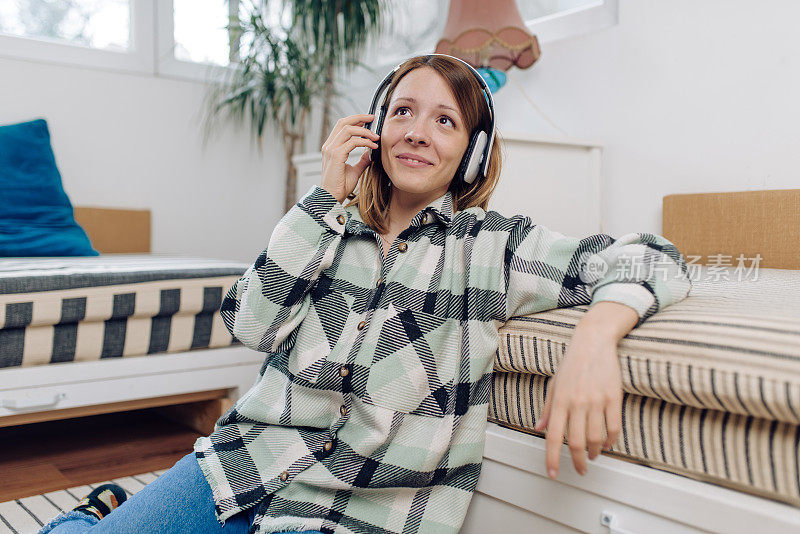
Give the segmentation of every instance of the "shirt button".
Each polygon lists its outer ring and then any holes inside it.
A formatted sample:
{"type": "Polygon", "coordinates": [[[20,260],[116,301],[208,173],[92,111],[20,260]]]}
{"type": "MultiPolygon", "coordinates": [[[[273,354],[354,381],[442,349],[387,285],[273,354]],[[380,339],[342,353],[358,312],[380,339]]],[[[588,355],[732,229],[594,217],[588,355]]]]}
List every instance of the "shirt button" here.
{"type": "Polygon", "coordinates": [[[349,370],[346,365],[342,365],[339,372],[340,376],[344,377],[348,376],[349,372],[349,370]]]}
{"type": "Polygon", "coordinates": [[[340,405],[340,410],[339,410],[341,415],[344,416],[347,414],[347,409],[346,405],[342,405],[341,407],[340,405]]]}
{"type": "Polygon", "coordinates": [[[363,329],[365,327],[366,323],[365,321],[362,321],[358,323],[357,328],[359,331],[363,329]]]}
{"type": "Polygon", "coordinates": [[[283,471],[280,475],[280,479],[285,482],[288,478],[289,476],[289,472],[287,471],[283,471]]]}
{"type": "Polygon", "coordinates": [[[383,282],[383,278],[382,277],[378,277],[380,278],[377,281],[376,286],[380,286],[383,282]]]}
{"type": "Polygon", "coordinates": [[[329,441],[328,441],[324,443],[324,447],[323,445],[325,451],[329,451],[331,450],[333,446],[333,442],[329,441]]]}
{"type": "Polygon", "coordinates": [[[339,214],[336,219],[338,223],[344,225],[346,220],[344,216],[344,215],[339,214]]]}
{"type": "Polygon", "coordinates": [[[407,243],[403,242],[399,244],[398,243],[398,248],[399,252],[403,253],[404,252],[407,250],[407,243]]]}
{"type": "Polygon", "coordinates": [[[430,218],[428,213],[426,213],[423,217],[422,221],[425,225],[426,224],[429,222],[430,218]]]}

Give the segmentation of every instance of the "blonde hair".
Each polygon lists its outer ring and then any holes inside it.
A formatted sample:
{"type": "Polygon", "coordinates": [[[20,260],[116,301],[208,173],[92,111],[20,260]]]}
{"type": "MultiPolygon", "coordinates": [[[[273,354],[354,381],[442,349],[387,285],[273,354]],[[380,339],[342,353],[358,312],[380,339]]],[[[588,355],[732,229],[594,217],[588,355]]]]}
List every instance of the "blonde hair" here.
{"type": "MultiPolygon", "coordinates": [[[[471,137],[472,133],[478,130],[489,132],[491,123],[489,107],[484,94],[479,83],[467,66],[452,58],[440,55],[430,55],[411,58],[402,64],[394,75],[381,105],[387,106],[400,80],[412,70],[423,67],[432,68],[446,81],[452,91],[471,137]]],[[[357,204],[362,218],[366,224],[379,233],[384,233],[388,231],[387,219],[392,190],[390,186],[390,181],[384,170],[379,157],[365,169],[359,179],[356,196],[347,205],[357,204]]],[[[455,179],[451,180],[449,189],[453,195],[453,211],[461,211],[468,208],[478,206],[485,210],[499,179],[501,167],[501,138],[496,135],[490,154],[490,160],[485,177],[477,179],[471,184],[455,179]]]]}

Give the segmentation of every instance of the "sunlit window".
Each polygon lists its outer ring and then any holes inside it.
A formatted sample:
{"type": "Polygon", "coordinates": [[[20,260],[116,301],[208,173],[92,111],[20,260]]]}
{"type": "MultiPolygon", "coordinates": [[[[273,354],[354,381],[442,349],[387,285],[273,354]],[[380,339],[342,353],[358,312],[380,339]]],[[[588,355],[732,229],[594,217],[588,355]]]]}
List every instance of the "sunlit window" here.
{"type": "Polygon", "coordinates": [[[94,48],[127,51],[130,46],[130,0],[0,0],[0,33],[48,41],[62,42],[94,48]]]}
{"type": "Polygon", "coordinates": [[[179,0],[174,0],[174,34],[175,46],[174,53],[177,60],[224,65],[230,64],[231,56],[235,57],[236,44],[231,42],[227,28],[229,24],[232,9],[236,14],[239,0],[179,0]]]}
{"type": "MultiPolygon", "coordinates": [[[[240,39],[236,31],[229,31],[228,27],[235,24],[239,17],[246,21],[252,7],[252,0],[173,0],[174,38],[175,43],[174,56],[177,60],[199,63],[207,63],[219,65],[228,65],[240,59],[240,45],[245,45],[248,40],[247,34],[240,39]]],[[[288,11],[282,11],[279,2],[271,2],[266,5],[265,17],[268,26],[280,33],[281,24],[286,25],[290,23],[288,11]]]]}

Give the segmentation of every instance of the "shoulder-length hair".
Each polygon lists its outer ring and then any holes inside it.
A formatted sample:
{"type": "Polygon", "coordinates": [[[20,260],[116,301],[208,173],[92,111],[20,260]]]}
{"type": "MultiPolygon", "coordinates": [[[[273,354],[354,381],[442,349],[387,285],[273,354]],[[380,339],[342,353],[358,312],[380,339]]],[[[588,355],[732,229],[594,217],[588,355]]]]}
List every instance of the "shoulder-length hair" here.
{"type": "MultiPolygon", "coordinates": [[[[474,132],[482,130],[490,134],[490,111],[480,84],[467,66],[452,58],[440,55],[426,55],[412,58],[404,62],[396,72],[388,87],[382,106],[387,106],[400,80],[412,70],[423,67],[432,68],[446,81],[454,96],[471,137],[474,132]]],[[[367,225],[380,233],[388,231],[388,212],[392,191],[389,179],[379,158],[369,165],[359,178],[355,196],[347,205],[357,204],[362,218],[367,225]]],[[[453,211],[459,211],[472,207],[478,206],[485,210],[498,181],[501,168],[501,138],[496,135],[490,154],[490,160],[485,177],[477,179],[471,184],[453,178],[449,189],[453,195],[453,211]]]]}

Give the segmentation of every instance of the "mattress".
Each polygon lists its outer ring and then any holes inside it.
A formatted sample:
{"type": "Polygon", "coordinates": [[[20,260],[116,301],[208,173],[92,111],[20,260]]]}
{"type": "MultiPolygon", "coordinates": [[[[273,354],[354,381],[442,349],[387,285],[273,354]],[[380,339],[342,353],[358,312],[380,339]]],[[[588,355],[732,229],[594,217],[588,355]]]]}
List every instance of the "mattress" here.
{"type": "Polygon", "coordinates": [[[226,346],[236,342],[225,327],[218,312],[225,293],[250,265],[220,260],[156,255],[102,255],[95,257],[45,258],[20,258],[0,259],[0,368],[33,366],[76,361],[85,361],[226,346]]]}
{"type": "MultiPolygon", "coordinates": [[[[688,297],[652,316],[620,342],[618,351],[624,390],[623,430],[611,453],[654,467],[800,506],[800,271],[761,268],[756,275],[742,280],[732,269],[701,267],[693,278],[693,287],[688,297]]],[[[573,330],[589,306],[574,306],[511,319],[500,330],[500,347],[496,358],[489,418],[496,423],[535,434],[532,428],[541,414],[547,383],[564,354],[573,330]]]]}

